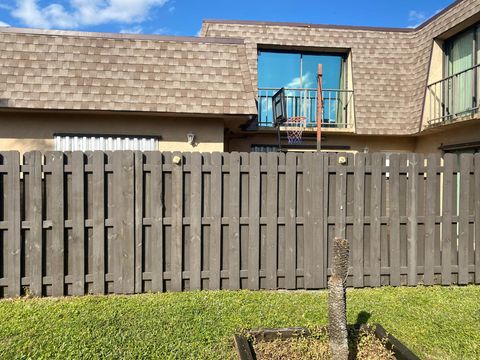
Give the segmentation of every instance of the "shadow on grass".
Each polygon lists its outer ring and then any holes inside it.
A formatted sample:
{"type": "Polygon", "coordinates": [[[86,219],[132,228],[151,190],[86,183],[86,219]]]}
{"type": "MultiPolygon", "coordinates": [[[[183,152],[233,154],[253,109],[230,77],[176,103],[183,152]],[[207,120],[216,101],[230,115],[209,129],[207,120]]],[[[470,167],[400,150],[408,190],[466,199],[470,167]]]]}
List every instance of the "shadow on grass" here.
{"type": "Polygon", "coordinates": [[[349,325],[348,328],[349,355],[349,359],[356,359],[358,347],[360,339],[360,331],[361,325],[367,324],[370,317],[371,317],[371,313],[364,311],[358,313],[356,321],[353,325],[349,325]]]}

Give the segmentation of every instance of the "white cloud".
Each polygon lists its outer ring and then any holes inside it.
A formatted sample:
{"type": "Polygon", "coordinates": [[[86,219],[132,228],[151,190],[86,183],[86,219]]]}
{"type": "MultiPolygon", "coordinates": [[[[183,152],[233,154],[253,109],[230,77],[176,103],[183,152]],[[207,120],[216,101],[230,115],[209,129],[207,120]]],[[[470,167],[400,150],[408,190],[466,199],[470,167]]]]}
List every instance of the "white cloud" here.
{"type": "Polygon", "coordinates": [[[126,28],[122,28],[120,31],[120,33],[127,34],[141,34],[143,32],[143,28],[140,26],[134,26],[136,27],[126,28]]]}
{"type": "Polygon", "coordinates": [[[414,24],[409,26],[409,28],[415,28],[422,24],[426,19],[427,18],[425,14],[425,13],[418,11],[414,10],[410,10],[408,16],[408,20],[411,24],[413,22],[414,24]]]}
{"type": "Polygon", "coordinates": [[[125,23],[140,23],[146,20],[152,8],[163,6],[168,0],[69,0],[69,9],[66,9],[63,5],[56,3],[43,7],[39,6],[38,0],[17,0],[17,7],[10,13],[28,26],[46,28],[58,27],[63,28],[77,28],[83,26],[104,24],[112,22],[125,23]]]}
{"type": "Polygon", "coordinates": [[[292,89],[301,88],[309,88],[313,87],[313,82],[312,75],[309,71],[305,74],[301,76],[303,77],[297,77],[295,78],[287,84],[286,83],[285,88],[294,88],[292,89]]]}
{"type": "Polygon", "coordinates": [[[10,27],[10,25],[9,24],[2,21],[0,21],[0,27],[10,27]]]}

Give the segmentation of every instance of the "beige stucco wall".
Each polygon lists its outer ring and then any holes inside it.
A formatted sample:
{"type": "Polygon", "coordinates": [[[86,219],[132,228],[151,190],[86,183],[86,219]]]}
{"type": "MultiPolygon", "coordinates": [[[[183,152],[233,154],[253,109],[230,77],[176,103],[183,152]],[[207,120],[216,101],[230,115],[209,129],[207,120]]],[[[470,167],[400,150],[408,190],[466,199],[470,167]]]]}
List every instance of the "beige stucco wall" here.
{"type": "Polygon", "coordinates": [[[420,153],[439,153],[443,152],[438,148],[442,145],[457,145],[459,144],[480,141],[480,119],[475,119],[467,122],[454,123],[450,125],[444,125],[432,130],[417,138],[417,143],[414,151],[420,153]]]}
{"type": "Polygon", "coordinates": [[[17,150],[23,153],[32,150],[54,150],[53,137],[55,133],[92,134],[138,135],[161,136],[159,143],[159,151],[197,151],[208,152],[224,150],[224,120],[216,118],[200,118],[166,117],[149,115],[123,114],[94,114],[56,113],[0,112],[0,151],[11,150],[17,150]],[[190,131],[196,135],[197,146],[193,147],[187,143],[187,135],[190,131]]]}
{"type": "MultiPolygon", "coordinates": [[[[416,145],[416,141],[415,137],[403,136],[366,136],[334,134],[324,135],[322,142],[322,146],[326,148],[337,146],[350,146],[350,150],[357,151],[379,152],[383,151],[388,152],[397,152],[414,151],[416,145]]],[[[236,135],[226,140],[225,146],[228,151],[241,151],[250,152],[252,144],[259,145],[277,145],[277,137],[276,133],[245,133],[240,135],[236,135]]],[[[317,144],[314,137],[309,139],[304,137],[302,144],[313,145],[317,144]]]]}

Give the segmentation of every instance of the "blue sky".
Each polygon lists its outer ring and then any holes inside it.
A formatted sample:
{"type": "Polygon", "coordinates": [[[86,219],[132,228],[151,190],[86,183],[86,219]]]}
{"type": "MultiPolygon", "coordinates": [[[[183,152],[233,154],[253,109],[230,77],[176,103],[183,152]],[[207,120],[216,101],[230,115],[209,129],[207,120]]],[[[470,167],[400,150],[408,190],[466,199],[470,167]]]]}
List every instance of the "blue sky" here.
{"type": "Polygon", "coordinates": [[[454,0],[346,0],[326,1],[322,0],[300,1],[285,0],[269,1],[247,0],[239,1],[185,0],[5,0],[0,0],[0,25],[23,27],[135,33],[180,35],[185,36],[196,35],[200,29],[202,19],[230,19],[302,22],[328,24],[403,27],[414,27],[450,4],[454,0]]]}

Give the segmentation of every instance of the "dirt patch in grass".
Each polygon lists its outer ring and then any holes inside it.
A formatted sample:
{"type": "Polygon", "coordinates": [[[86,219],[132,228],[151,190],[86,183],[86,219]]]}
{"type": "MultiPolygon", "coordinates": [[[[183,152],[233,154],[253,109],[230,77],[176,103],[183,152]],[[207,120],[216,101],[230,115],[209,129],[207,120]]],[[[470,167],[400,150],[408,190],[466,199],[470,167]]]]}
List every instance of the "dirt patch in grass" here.
{"type": "MultiPolygon", "coordinates": [[[[283,340],[276,340],[268,342],[261,341],[254,344],[255,351],[257,360],[332,360],[329,346],[327,333],[325,328],[317,328],[312,331],[312,336],[308,337],[294,337],[283,340]]],[[[376,338],[372,331],[366,330],[350,330],[349,336],[350,359],[365,360],[395,360],[394,353],[385,347],[385,342],[376,338]]]]}

